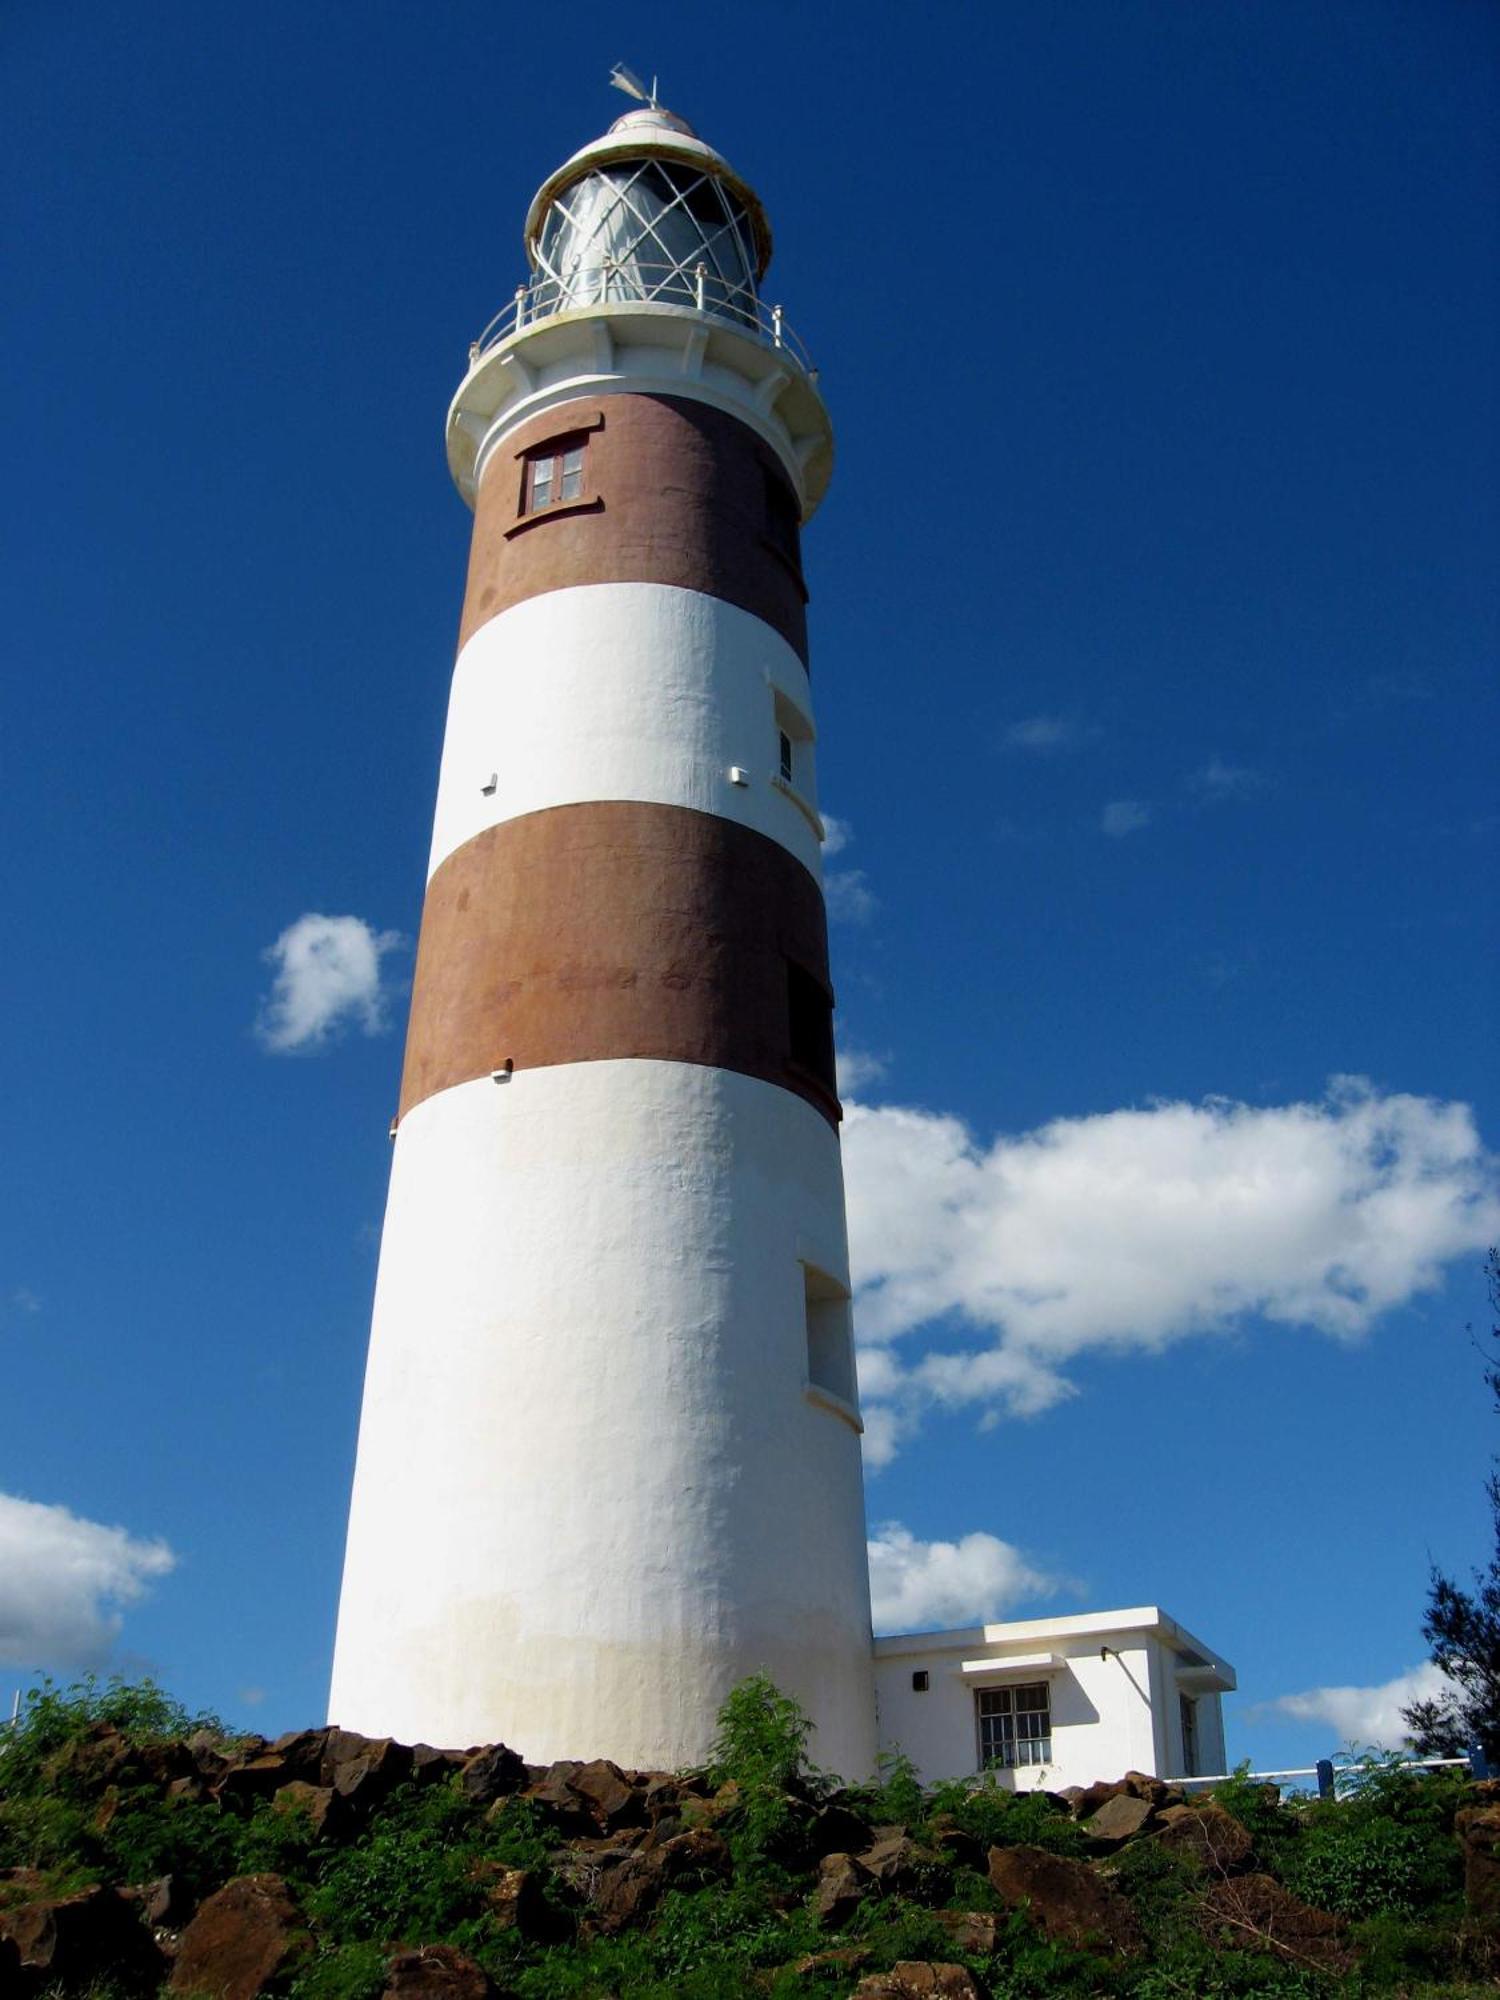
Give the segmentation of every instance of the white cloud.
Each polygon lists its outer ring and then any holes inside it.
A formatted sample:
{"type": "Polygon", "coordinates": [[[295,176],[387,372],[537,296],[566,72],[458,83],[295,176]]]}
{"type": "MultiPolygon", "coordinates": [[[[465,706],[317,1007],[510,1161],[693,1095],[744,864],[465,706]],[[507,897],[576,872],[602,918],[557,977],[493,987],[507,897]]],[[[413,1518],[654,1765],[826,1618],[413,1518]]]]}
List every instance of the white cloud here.
{"type": "Polygon", "coordinates": [[[1021,719],[1007,728],[1004,740],[1009,747],[1035,752],[1046,752],[1076,749],[1097,739],[1099,731],[1096,725],[1086,723],[1078,715],[1069,713],[1049,714],[1044,713],[1021,719]]]}
{"type": "Polygon", "coordinates": [[[826,859],[836,855],[849,845],[854,836],[850,822],[827,813],[821,815],[824,828],[823,854],[826,859]]]}
{"type": "Polygon", "coordinates": [[[1152,817],[1152,810],[1147,803],[1136,800],[1115,800],[1106,804],[1103,809],[1100,822],[1102,832],[1112,838],[1121,838],[1148,825],[1152,817]]]}
{"type": "Polygon", "coordinates": [[[328,916],[310,912],[295,920],[262,955],[276,970],[272,991],[262,1006],[256,1032],[263,1045],[274,1053],[301,1053],[323,1046],[336,1030],[354,1021],[367,1036],[379,1033],[386,1024],[380,961],[403,942],[398,932],[378,932],[356,916],[328,916]]]}
{"type": "Polygon", "coordinates": [[[985,1532],[972,1532],[955,1541],[919,1541],[903,1525],[892,1521],[878,1526],[868,1544],[873,1623],[876,1633],[905,1633],[990,1622],[1021,1598],[1055,1594],[1059,1581],[1035,1569],[1013,1545],[985,1532]]]}
{"type": "Polygon", "coordinates": [[[1438,1698],[1452,1690],[1452,1684],[1430,1660],[1376,1686],[1328,1686],[1286,1695],[1256,1706],[1259,1713],[1273,1711],[1301,1721],[1326,1724],[1339,1745],[1401,1749],[1410,1739],[1401,1710],[1417,1701],[1438,1698]]]}
{"type": "Polygon", "coordinates": [[[824,888],[827,911],[832,921],[854,924],[867,922],[878,907],[877,899],[867,885],[865,873],[860,870],[833,871],[825,877],[824,888]]]}
{"type": "Polygon", "coordinates": [[[1187,788],[1205,802],[1215,803],[1248,797],[1264,788],[1266,781],[1261,773],[1249,767],[1230,765],[1216,756],[1187,777],[1187,788]]]}
{"type": "Polygon", "coordinates": [[[38,1503],[0,1493],[0,1663],[23,1670],[44,1669],[68,1671],[97,1668],[105,1663],[122,1624],[120,1607],[140,1600],[152,1581],[172,1571],[177,1559],[164,1540],[139,1540],[124,1529],[84,1519],[63,1506],[38,1503]]]}
{"type": "Polygon", "coordinates": [[[1074,1392],[1065,1365],[1085,1351],[1156,1351],[1190,1335],[1223,1331],[1255,1315],[1347,1340],[1363,1335],[1379,1316],[1436,1285],[1448,1260],[1481,1252],[1500,1229],[1494,1158],[1482,1149],[1468,1106],[1380,1091],[1357,1079],[1335,1079],[1322,1101],[1263,1108],[1232,1102],[1166,1103],[1061,1121],[983,1145],[957,1118],[910,1107],[848,1105],[843,1147],[866,1419],[884,1405],[871,1463],[883,1462],[931,1405],[976,1407],[988,1417],[1035,1414],[1074,1392]]]}
{"type": "Polygon", "coordinates": [[[836,1052],[837,1079],[840,1095],[856,1094],[880,1082],[888,1072],[888,1058],[860,1048],[840,1043],[836,1052]]]}

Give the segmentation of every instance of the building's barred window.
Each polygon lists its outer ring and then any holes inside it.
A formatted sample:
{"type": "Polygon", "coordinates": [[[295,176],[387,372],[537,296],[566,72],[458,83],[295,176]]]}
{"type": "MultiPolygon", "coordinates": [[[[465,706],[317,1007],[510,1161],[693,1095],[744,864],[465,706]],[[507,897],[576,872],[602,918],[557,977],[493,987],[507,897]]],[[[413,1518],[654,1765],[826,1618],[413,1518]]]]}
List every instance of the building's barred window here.
{"type": "Polygon", "coordinates": [[[581,443],[551,450],[527,457],[523,509],[525,513],[534,513],[556,503],[578,500],[583,495],[586,446],[581,443]]]}
{"type": "Polygon", "coordinates": [[[1183,1776],[1199,1776],[1199,1756],[1196,1701],[1185,1694],[1179,1694],[1183,1761],[1183,1776]]]}
{"type": "Polygon", "coordinates": [[[976,1691],[976,1703],[979,1739],[980,1768],[1037,1766],[1051,1763],[1052,1755],[1049,1689],[1046,1682],[976,1691]]]}

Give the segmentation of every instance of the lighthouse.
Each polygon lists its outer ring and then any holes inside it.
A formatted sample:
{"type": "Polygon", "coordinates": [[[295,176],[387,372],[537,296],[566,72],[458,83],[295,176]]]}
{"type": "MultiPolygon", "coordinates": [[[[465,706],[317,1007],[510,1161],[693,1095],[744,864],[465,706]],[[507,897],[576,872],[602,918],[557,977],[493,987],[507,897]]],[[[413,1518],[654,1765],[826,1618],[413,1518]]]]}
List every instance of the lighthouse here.
{"type": "Polygon", "coordinates": [[[630,1767],[675,1767],[705,1758],[724,1696],[762,1670],[812,1715],[816,1762],[854,1778],[873,1767],[875,1718],[864,1518],[801,533],[829,484],[833,440],[817,377],[779,310],[760,297],[772,241],[761,202],[723,157],[653,100],[628,113],[546,179],[525,220],[530,279],[474,348],[446,421],[449,468],[475,519],[413,987],[364,1392],[331,1688],[331,1718],[361,1732],[454,1746],[504,1739],[532,1760],[605,1754],[630,1767]]]}

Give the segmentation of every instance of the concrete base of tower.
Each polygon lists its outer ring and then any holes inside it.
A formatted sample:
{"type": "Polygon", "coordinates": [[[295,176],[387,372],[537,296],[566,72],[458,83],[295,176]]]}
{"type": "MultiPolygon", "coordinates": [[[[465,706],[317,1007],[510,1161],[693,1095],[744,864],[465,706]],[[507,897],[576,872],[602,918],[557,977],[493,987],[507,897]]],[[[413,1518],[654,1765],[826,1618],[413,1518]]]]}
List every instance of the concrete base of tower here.
{"type": "Polygon", "coordinates": [[[350,1729],[454,1746],[504,1739],[530,1760],[607,1755],[628,1766],[670,1768],[704,1760],[724,1695],[762,1668],[815,1718],[814,1761],[855,1779],[873,1768],[875,1719],[859,1439],[827,1300],[848,1287],[838,1136],[812,1106],[780,1087],[706,1065],[624,1059],[563,1065],[457,1085],[418,1105],[400,1124],[381,1256],[333,1676],[331,1717],[350,1729]]]}

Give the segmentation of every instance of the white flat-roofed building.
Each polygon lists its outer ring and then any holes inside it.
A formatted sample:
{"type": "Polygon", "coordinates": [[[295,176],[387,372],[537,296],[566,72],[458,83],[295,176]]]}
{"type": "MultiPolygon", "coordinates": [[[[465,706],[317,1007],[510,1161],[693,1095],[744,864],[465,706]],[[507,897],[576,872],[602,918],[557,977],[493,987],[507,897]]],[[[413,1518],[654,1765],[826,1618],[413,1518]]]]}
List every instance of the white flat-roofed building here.
{"type": "Polygon", "coordinates": [[[989,1770],[1018,1790],[1057,1789],[1120,1777],[1129,1769],[1166,1779],[1219,1774],[1226,1769],[1221,1696],[1238,1685],[1233,1668],[1157,1606],[1149,1606],[1060,1618],[1022,1621],[877,1639],[874,1647],[879,1733],[883,1750],[904,1752],[927,1784],[989,1770]]]}

